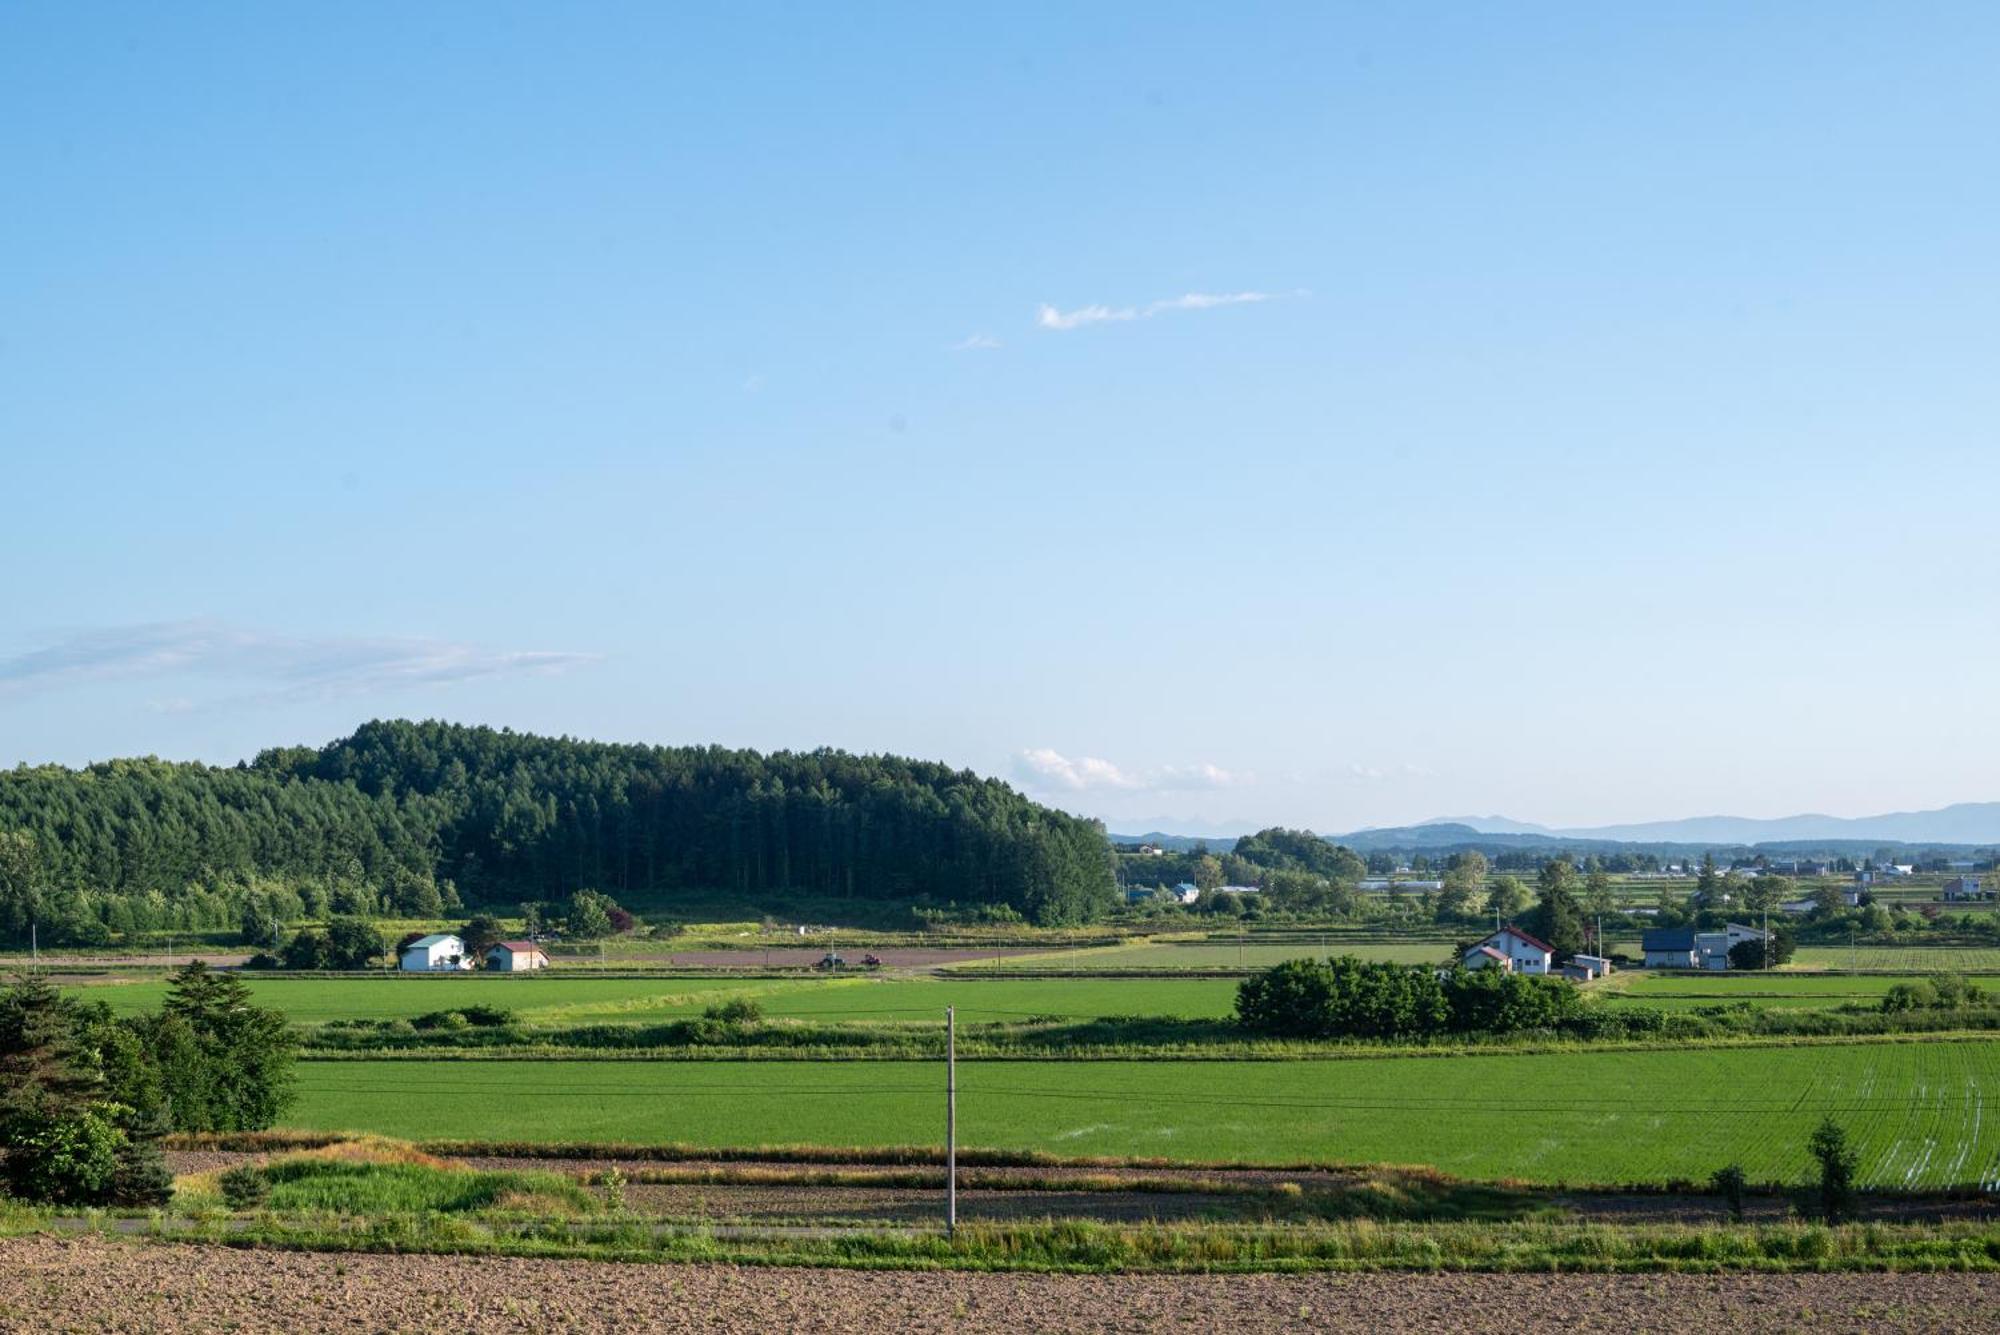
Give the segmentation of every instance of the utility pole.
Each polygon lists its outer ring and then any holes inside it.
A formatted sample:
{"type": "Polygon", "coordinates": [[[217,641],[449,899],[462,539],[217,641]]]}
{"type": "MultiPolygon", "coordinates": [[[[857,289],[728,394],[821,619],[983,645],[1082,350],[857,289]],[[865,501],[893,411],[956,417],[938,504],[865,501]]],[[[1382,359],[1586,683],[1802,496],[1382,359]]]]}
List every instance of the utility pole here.
{"type": "Polygon", "coordinates": [[[39,961],[38,942],[38,922],[31,921],[31,956],[34,964],[38,965],[39,961]]]}
{"type": "Polygon", "coordinates": [[[956,1219],[956,1155],[955,1151],[956,1129],[955,1040],[955,1009],[949,1005],[946,1009],[947,1027],[947,1143],[946,1149],[947,1187],[947,1238],[955,1237],[956,1219]]]}

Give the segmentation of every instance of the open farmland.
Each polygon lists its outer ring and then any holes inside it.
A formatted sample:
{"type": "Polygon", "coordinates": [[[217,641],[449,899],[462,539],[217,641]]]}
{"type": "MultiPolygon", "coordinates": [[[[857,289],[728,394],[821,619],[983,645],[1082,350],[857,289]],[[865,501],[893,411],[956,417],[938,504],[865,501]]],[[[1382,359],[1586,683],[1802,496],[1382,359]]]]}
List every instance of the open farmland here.
{"type": "MultiPolygon", "coordinates": [[[[1300,937],[1281,942],[1261,941],[1251,934],[1240,943],[1214,939],[1199,941],[1151,941],[1057,953],[1018,963],[1041,969],[1146,970],[1265,968],[1291,959],[1351,955],[1368,961],[1413,964],[1442,964],[1451,957],[1452,947],[1449,941],[1346,941],[1336,932],[1322,938],[1300,937]]],[[[983,966],[974,962],[960,967],[973,970],[983,966]]],[[[1019,967],[1015,962],[1004,962],[1001,967],[1019,967]]],[[[995,967],[990,960],[983,967],[995,967]]]]}
{"type": "Polygon", "coordinates": [[[1624,1275],[1580,1274],[1043,1275],[790,1269],[782,1266],[644,1265],[492,1256],[336,1255],[204,1245],[147,1246],[92,1236],[0,1241],[0,1330],[47,1329],[41,1314],[58,1313],[68,1328],[113,1331],[368,1329],[544,1329],[580,1332],[697,1331],[720,1335],[779,1330],[810,1333],[939,1330],[982,1332],[1225,1329],[1244,1335],[1312,1328],[1385,1332],[1462,1327],[1467,1311],[1506,1311],[1511,1328],[1568,1331],[1580,1311],[1613,1328],[1660,1329],[1649,1322],[1670,1309],[1680,1329],[1791,1330],[1808,1323],[1822,1332],[1989,1328],[2000,1292],[1993,1276],[1970,1274],[1624,1275]]]}
{"type": "Polygon", "coordinates": [[[1863,946],[1851,949],[1844,946],[1802,946],[1797,948],[1789,969],[1853,969],[1905,973],[1928,972],[2000,973],[2000,948],[1982,947],[1863,946]]]}
{"type": "MultiPolygon", "coordinates": [[[[1926,1187],[2000,1180],[2000,1118],[1985,1115],[1985,1100],[2000,1097],[2000,1041],[1357,1058],[1330,1062],[961,1062],[959,1121],[961,1145],[1082,1155],[1168,1157],[1193,1161],[1427,1163],[1462,1177],[1581,1182],[1633,1182],[1704,1178],[1723,1163],[1740,1162],[1753,1179],[1797,1178],[1806,1171],[1805,1138],[1822,1115],[1835,1115],[1855,1138],[1869,1184],[1926,1187]]],[[[936,1063],[666,1063],[459,1061],[306,1063],[289,1127],[493,1141],[683,1143],[695,1145],[936,1145],[942,1137],[942,1071],[936,1063]]]]}
{"type": "Polygon", "coordinates": [[[1713,974],[1628,972],[1615,975],[1607,984],[1591,989],[1597,1000],[1622,1004],[1644,1004],[1666,1009],[1686,1009],[1742,1002],[1758,1008],[1813,1009],[1877,1004],[1890,988],[1921,975],[1820,975],[1779,970],[1764,972],[1726,972],[1713,974]]]}
{"type": "MultiPolygon", "coordinates": [[[[343,1019],[389,1019],[473,1005],[497,1006],[520,1011],[589,1005],[637,1004],[698,1009],[719,996],[746,990],[745,982],[723,978],[590,978],[550,971],[545,974],[513,976],[490,974],[439,977],[387,973],[373,978],[245,975],[257,1004],[279,1010],[295,1023],[310,1024],[343,1019]]],[[[84,999],[105,1002],[121,1014],[159,1008],[167,993],[167,981],[156,979],[95,984],[79,990],[84,999]]],[[[766,991],[816,986],[814,979],[766,981],[759,985],[766,991]]]]}
{"type": "MultiPolygon", "coordinates": [[[[258,1004],[278,1009],[299,1025],[358,1019],[391,1019],[474,1005],[505,1007],[531,1022],[615,1022],[684,1017],[726,997],[751,997],[772,1017],[880,1019],[941,1017],[945,1006],[958,1006],[969,1020],[1033,1015],[1075,1017],[1146,1015],[1204,1018],[1224,1016],[1232,1011],[1236,985],[1233,979],[1012,978],[867,976],[740,980],[713,978],[592,978],[551,972],[513,977],[491,974],[457,976],[385,975],[373,978],[246,977],[258,1004]]],[[[165,980],[93,984],[77,990],[85,999],[105,1001],[121,1014],[157,1008],[166,996],[165,980]]]]}

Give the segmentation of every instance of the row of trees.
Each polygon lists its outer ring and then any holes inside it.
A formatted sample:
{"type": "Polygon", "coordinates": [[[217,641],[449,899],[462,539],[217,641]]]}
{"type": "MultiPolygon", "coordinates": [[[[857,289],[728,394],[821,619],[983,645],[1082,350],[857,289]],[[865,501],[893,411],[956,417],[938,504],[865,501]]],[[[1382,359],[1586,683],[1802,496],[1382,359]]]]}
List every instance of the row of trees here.
{"type": "Polygon", "coordinates": [[[1432,969],[1340,957],[1329,961],[1301,960],[1285,962],[1239,983],[1236,1005],[1237,1021],[1250,1032],[1276,1037],[1308,1039],[1351,1038],[1416,1041],[1452,1034],[1496,1034],[1555,1027],[1580,1012],[1583,1004],[1576,990],[1560,980],[1524,976],[1497,970],[1449,970],[1442,977],[1432,969]]]}
{"type": "Polygon", "coordinates": [[[461,905],[562,897],[581,889],[670,896],[674,891],[793,892],[853,898],[1005,905],[1041,923],[1085,922],[1115,902],[1110,857],[1100,826],[1033,803],[1003,783],[937,764],[827,750],[769,755],[717,748],[619,746],[436,723],[376,722],[327,747],[271,750],[236,768],[125,759],[76,770],[52,766],[0,772],[0,939],[25,942],[32,925],[51,943],[89,940],[115,930],[207,929],[326,916],[433,916],[461,905]]]}
{"type": "Polygon", "coordinates": [[[235,1131],[268,1128],[289,1101],[296,1041],[279,1013],[254,1006],[242,980],[196,963],[175,974],[162,1011],[117,1020],[102,1003],[85,1004],[65,996],[39,975],[22,976],[0,994],[0,1164],[10,1195],[54,1204],[143,1206],[162,1203],[172,1190],[156,1141],[168,1131],[235,1131]]]}

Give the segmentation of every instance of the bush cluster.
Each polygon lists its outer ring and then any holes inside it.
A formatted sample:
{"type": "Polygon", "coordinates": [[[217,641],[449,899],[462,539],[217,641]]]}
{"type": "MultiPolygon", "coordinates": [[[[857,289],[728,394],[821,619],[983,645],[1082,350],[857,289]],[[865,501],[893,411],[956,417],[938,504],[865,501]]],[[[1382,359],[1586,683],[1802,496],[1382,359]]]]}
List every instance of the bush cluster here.
{"type": "Polygon", "coordinates": [[[161,1012],[116,1020],[102,1003],[86,1005],[61,995],[41,976],[24,976],[0,994],[0,1170],[11,1195],[51,1204],[140,1206],[163,1203],[171,1193],[171,1179],[157,1150],[157,1139],[168,1130],[239,1131],[268,1127],[287,1102],[295,1041],[281,1014],[253,1006],[243,981],[195,963],[176,973],[161,1012]]]}
{"type": "Polygon", "coordinates": [[[1241,982],[1235,1007],[1240,1025],[1254,1034],[1307,1039],[1356,1038],[1407,1041],[1456,1034],[1501,1034],[1535,1030],[1557,1030],[1583,1013],[1583,1003],[1577,991],[1564,981],[1489,970],[1440,972],[1430,969],[1341,957],[1329,961],[1291,960],[1241,982]]]}

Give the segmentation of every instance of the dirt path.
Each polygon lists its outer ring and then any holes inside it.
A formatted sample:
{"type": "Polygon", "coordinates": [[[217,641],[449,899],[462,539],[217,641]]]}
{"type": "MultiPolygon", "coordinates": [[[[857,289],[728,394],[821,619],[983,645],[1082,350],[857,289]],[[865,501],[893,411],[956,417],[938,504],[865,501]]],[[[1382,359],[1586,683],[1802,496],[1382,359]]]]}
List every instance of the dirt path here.
{"type": "Polygon", "coordinates": [[[1880,1330],[2000,1331],[2000,1279],[1981,1275],[1609,1276],[1559,1275],[1066,1276],[829,1271],[418,1256],[313,1254],[65,1237],[31,1237],[0,1242],[0,1331],[406,1331],[447,1329],[572,1331],[838,1332],[1203,1331],[1362,1330],[1381,1332],[1503,1326],[1525,1330],[1575,1329],[1784,1331],[1810,1327],[1819,1335],[1880,1330]]]}

